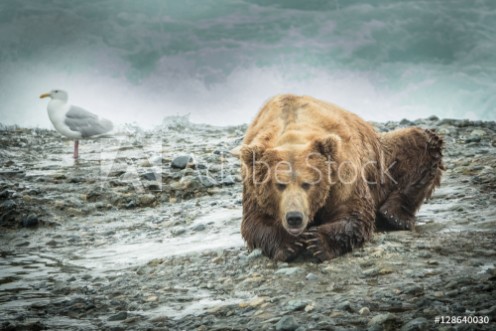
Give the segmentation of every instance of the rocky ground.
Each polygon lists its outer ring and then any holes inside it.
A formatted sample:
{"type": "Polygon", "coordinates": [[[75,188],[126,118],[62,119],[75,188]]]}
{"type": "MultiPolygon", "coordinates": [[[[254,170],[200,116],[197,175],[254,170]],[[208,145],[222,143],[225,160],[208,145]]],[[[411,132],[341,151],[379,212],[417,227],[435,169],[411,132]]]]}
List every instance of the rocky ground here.
{"type": "Polygon", "coordinates": [[[376,234],[372,242],[350,254],[322,264],[302,261],[289,264],[269,261],[257,251],[250,253],[245,249],[239,233],[241,214],[241,187],[238,161],[227,152],[239,143],[246,126],[223,128],[191,124],[184,118],[169,118],[156,130],[147,132],[128,125],[119,136],[95,141],[83,141],[80,147],[81,159],[75,163],[71,158],[72,146],[52,130],[0,127],[0,330],[7,330],[403,330],[494,330],[496,318],[496,123],[432,119],[374,124],[381,131],[412,125],[436,129],[446,140],[445,162],[447,167],[442,186],[420,211],[416,230],[376,234]],[[435,316],[488,316],[488,324],[443,324],[435,322],[435,316]]]}

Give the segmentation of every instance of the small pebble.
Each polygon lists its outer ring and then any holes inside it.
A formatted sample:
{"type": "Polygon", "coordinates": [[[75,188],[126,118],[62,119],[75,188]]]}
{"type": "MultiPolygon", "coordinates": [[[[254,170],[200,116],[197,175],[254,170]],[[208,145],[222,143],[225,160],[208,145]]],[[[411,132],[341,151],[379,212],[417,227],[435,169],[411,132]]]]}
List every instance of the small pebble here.
{"type": "Polygon", "coordinates": [[[127,313],[126,311],[122,311],[118,313],[109,317],[107,320],[110,321],[119,321],[124,320],[126,319],[128,314],[127,313]]]}
{"type": "Polygon", "coordinates": [[[313,281],[318,280],[318,276],[316,274],[312,273],[308,273],[305,278],[310,281],[313,281]]]}
{"type": "Polygon", "coordinates": [[[369,315],[370,311],[368,307],[363,307],[359,310],[359,314],[362,316],[366,316],[369,315]]]}

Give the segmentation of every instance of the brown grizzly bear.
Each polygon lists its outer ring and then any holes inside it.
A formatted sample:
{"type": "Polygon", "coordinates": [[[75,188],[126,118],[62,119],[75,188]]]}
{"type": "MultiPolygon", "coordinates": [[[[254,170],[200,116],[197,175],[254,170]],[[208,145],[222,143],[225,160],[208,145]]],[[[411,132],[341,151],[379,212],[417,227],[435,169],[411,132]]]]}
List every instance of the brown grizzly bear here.
{"type": "Polygon", "coordinates": [[[442,140],[431,131],[418,128],[408,128],[382,134],[377,133],[372,126],[354,114],[328,103],[306,96],[282,95],[273,98],[264,106],[248,129],[242,145],[232,152],[240,156],[242,163],[243,189],[243,217],[241,233],[250,250],[260,248],[265,255],[276,260],[289,261],[306,251],[321,261],[334,258],[364,244],[371,236],[376,227],[388,230],[412,229],[415,222],[415,213],[423,202],[439,184],[443,168],[442,159],[442,140]]]}

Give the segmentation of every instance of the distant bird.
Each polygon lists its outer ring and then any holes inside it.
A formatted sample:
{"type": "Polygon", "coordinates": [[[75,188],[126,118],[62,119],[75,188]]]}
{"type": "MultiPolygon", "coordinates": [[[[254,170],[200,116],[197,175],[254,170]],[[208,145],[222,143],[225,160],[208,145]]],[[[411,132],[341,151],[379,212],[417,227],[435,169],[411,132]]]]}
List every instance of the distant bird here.
{"type": "Polygon", "coordinates": [[[111,121],[101,118],[97,115],[79,107],[68,104],[68,93],[62,90],[51,90],[53,91],[41,95],[40,98],[50,97],[51,99],[47,107],[49,117],[55,129],[63,135],[69,138],[75,139],[74,144],[74,158],[77,159],[79,155],[78,149],[79,145],[79,139],[90,138],[96,138],[106,134],[113,129],[113,125],[111,121]]]}

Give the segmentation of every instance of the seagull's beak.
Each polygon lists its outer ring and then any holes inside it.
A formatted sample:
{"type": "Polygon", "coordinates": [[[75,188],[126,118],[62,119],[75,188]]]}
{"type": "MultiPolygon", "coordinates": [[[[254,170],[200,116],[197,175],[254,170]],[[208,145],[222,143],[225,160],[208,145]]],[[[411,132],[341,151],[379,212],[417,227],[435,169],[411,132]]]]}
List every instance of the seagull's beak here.
{"type": "Polygon", "coordinates": [[[40,99],[43,98],[49,97],[52,95],[49,93],[45,93],[41,95],[40,94],[40,99]]]}

